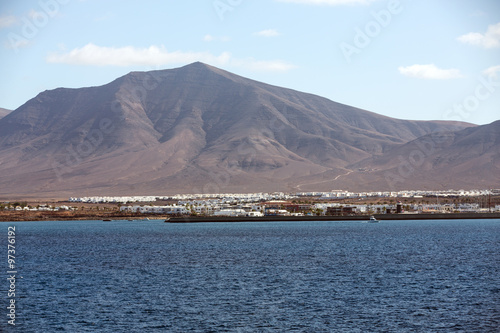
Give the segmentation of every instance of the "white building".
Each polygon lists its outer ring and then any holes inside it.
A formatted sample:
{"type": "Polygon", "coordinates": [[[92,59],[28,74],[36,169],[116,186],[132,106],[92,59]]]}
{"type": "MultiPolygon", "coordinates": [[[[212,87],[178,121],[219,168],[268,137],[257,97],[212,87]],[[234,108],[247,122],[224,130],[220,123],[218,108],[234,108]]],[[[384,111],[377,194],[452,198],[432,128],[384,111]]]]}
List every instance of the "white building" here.
{"type": "Polygon", "coordinates": [[[214,216],[231,216],[229,217],[247,216],[247,212],[245,210],[241,209],[226,209],[222,210],[214,212],[214,216]]]}

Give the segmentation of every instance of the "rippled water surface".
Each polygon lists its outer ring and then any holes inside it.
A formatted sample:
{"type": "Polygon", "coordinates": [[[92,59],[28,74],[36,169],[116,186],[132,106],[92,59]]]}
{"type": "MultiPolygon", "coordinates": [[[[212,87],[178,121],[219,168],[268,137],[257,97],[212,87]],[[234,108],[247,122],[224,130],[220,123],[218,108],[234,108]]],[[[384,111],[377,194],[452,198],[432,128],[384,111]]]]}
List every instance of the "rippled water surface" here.
{"type": "MultiPolygon", "coordinates": [[[[18,278],[16,288],[16,332],[155,332],[499,332],[500,322],[500,220],[457,221],[383,221],[378,224],[350,222],[290,222],[171,224],[158,221],[136,222],[122,221],[108,222],[94,221],[1,223],[2,242],[5,253],[3,275],[7,278],[7,226],[16,226],[18,278]]],[[[2,311],[0,329],[8,331],[6,309],[2,311]]],[[[4,277],[1,289],[5,296],[9,285],[4,277]]],[[[2,296],[2,308],[7,307],[7,298],[2,296]]]]}

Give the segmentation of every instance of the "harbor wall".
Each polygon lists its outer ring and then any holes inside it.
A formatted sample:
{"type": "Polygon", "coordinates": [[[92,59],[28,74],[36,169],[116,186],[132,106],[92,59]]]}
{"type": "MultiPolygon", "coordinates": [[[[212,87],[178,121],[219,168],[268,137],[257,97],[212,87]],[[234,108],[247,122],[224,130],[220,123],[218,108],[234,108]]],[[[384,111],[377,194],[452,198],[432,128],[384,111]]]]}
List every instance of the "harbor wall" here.
{"type": "MultiPolygon", "coordinates": [[[[303,221],[368,221],[370,217],[369,215],[354,215],[352,216],[274,216],[252,217],[235,217],[213,216],[202,217],[198,216],[193,217],[191,216],[170,218],[168,222],[175,223],[190,223],[213,222],[259,222],[282,221],[296,222],[303,221]]],[[[440,213],[436,214],[375,214],[373,215],[376,219],[381,221],[388,220],[428,220],[451,219],[500,219],[500,213],[440,213]]]]}

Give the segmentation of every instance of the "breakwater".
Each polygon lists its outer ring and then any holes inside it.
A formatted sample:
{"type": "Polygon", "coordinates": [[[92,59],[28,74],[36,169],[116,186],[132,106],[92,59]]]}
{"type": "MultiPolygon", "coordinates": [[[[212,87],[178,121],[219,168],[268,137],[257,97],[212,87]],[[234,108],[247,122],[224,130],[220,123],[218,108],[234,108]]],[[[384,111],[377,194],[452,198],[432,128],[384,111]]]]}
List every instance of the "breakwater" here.
{"type": "MultiPolygon", "coordinates": [[[[369,215],[354,215],[350,216],[274,216],[252,217],[237,217],[215,216],[208,216],[204,217],[198,216],[175,217],[168,220],[171,223],[192,223],[215,222],[260,222],[283,221],[295,222],[304,221],[368,221],[370,217],[369,215]]],[[[440,213],[436,214],[375,214],[373,215],[376,219],[381,221],[388,220],[428,220],[451,219],[500,219],[500,213],[440,213]]]]}

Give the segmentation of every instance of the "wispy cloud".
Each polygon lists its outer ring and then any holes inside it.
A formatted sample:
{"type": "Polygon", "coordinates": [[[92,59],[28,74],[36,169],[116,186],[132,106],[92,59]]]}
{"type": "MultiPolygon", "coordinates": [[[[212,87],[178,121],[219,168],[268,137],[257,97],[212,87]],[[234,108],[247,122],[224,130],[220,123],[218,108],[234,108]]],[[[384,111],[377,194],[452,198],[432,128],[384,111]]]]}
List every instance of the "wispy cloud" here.
{"type": "Polygon", "coordinates": [[[216,41],[223,42],[227,42],[231,40],[230,37],[224,36],[213,36],[209,34],[208,34],[204,36],[203,40],[206,42],[211,42],[216,41]]]}
{"type": "Polygon", "coordinates": [[[265,37],[276,37],[281,35],[277,30],[273,29],[266,29],[268,30],[263,30],[255,33],[255,35],[265,37]]]}
{"type": "Polygon", "coordinates": [[[216,56],[207,52],[188,52],[176,51],[172,52],[168,51],[163,47],[153,46],[146,48],[136,48],[131,46],[121,47],[104,47],[90,43],[81,48],[76,48],[66,53],[52,53],[47,56],[47,62],[52,63],[61,63],[77,65],[106,66],[162,65],[178,63],[201,61],[212,63],[227,63],[231,56],[226,52],[216,56]]]}
{"type": "Polygon", "coordinates": [[[214,55],[208,52],[191,52],[175,51],[171,52],[162,47],[153,45],[147,48],[138,48],[130,46],[122,47],[103,47],[90,43],[81,48],[76,48],[68,52],[62,53],[50,53],[45,60],[50,63],[60,63],[76,65],[103,66],[157,66],[175,64],[182,64],[200,61],[218,66],[223,66],[242,67],[260,71],[289,71],[297,66],[281,60],[274,60],[264,61],[251,58],[235,58],[228,52],[224,52],[219,55],[214,55]]]}
{"type": "Polygon", "coordinates": [[[500,65],[496,65],[498,66],[493,66],[488,68],[482,72],[483,74],[487,76],[496,78],[500,72],[500,65]]]}
{"type": "Polygon", "coordinates": [[[366,5],[378,0],[275,0],[279,2],[292,3],[311,5],[328,5],[332,6],[343,5],[366,5]]]}
{"type": "Polygon", "coordinates": [[[441,79],[439,80],[448,79],[454,79],[463,77],[463,76],[458,69],[441,69],[433,64],[427,64],[423,65],[419,64],[404,67],[402,66],[398,68],[399,72],[403,75],[410,77],[422,79],[441,79]]]}
{"type": "Polygon", "coordinates": [[[11,15],[7,16],[0,16],[0,29],[6,28],[14,25],[18,22],[17,18],[14,16],[11,15]]]}
{"type": "Polygon", "coordinates": [[[487,30],[484,34],[476,32],[472,32],[461,36],[456,39],[463,43],[479,46],[485,48],[496,48],[500,47],[500,23],[498,23],[493,25],[489,25],[487,30]]]}

